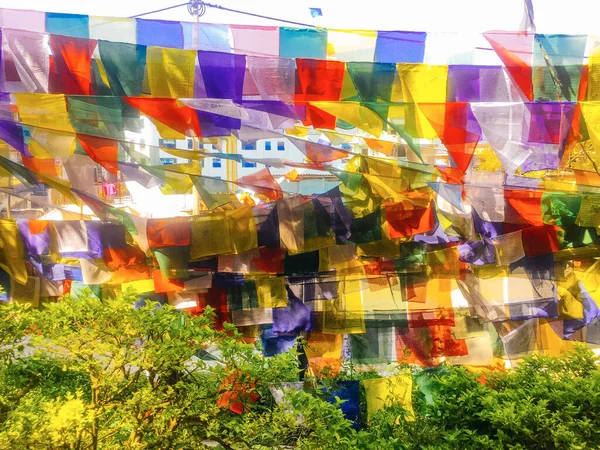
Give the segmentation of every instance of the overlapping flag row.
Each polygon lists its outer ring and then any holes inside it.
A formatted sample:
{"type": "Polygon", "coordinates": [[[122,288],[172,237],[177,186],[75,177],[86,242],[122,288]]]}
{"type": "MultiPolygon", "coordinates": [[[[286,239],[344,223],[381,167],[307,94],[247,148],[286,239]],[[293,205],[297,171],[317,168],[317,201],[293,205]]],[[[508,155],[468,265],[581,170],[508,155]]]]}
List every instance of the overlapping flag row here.
{"type": "Polygon", "coordinates": [[[480,35],[465,37],[459,35],[404,31],[380,31],[238,25],[180,22],[160,20],[116,18],[7,9],[0,9],[0,27],[82,38],[88,38],[136,44],[185,49],[206,50],[260,56],[279,56],[287,58],[301,57],[323,59],[331,58],[346,61],[437,63],[460,62],[474,62],[464,58],[463,54],[472,52],[474,59],[484,61],[493,60],[493,51],[477,51],[477,47],[486,45],[485,39],[480,35]],[[450,40],[457,56],[448,61],[446,46],[450,40]]]}

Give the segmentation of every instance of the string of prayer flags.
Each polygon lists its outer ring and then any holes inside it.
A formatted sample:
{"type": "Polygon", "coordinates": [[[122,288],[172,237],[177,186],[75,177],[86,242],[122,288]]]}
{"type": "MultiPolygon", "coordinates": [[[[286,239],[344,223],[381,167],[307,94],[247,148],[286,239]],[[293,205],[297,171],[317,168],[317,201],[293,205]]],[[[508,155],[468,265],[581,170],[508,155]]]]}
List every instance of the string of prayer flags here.
{"type": "MultiPolygon", "coordinates": [[[[0,112],[0,269],[13,299],[57,298],[66,293],[81,296],[87,286],[100,298],[133,289],[144,298],[157,294],[175,307],[214,308],[218,326],[231,321],[247,339],[261,339],[267,357],[294,348],[297,339],[307,340],[306,355],[311,370],[341,370],[343,360],[378,370],[393,362],[434,367],[444,364],[488,366],[498,358],[512,361],[533,352],[554,354],[576,342],[596,346],[600,275],[600,129],[598,48],[595,36],[540,34],[530,24],[521,32],[494,31],[473,35],[394,30],[364,30],[216,24],[117,18],[0,9],[2,50],[0,112]]],[[[410,409],[411,379],[401,375],[364,381],[369,416],[391,401],[410,409]]],[[[358,383],[352,381],[328,393],[350,399],[343,412],[354,421],[358,383]]]]}

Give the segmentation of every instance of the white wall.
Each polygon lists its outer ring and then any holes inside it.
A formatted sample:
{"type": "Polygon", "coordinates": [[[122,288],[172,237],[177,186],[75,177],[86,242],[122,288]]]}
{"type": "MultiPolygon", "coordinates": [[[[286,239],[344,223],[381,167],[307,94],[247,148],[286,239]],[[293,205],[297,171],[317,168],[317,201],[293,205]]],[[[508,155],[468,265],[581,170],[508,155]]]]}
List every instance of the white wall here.
{"type": "MultiPolygon", "coordinates": [[[[237,141],[237,149],[236,153],[241,155],[245,158],[261,160],[278,159],[301,163],[306,160],[305,155],[293,145],[291,141],[283,136],[275,139],[263,139],[255,141],[252,148],[247,148],[249,143],[237,141]]],[[[162,146],[172,145],[173,141],[166,141],[161,138],[153,123],[143,116],[143,128],[140,133],[127,132],[126,137],[128,141],[140,144],[136,147],[138,151],[148,156],[152,165],[164,164],[170,161],[175,164],[185,164],[191,160],[174,156],[158,148],[162,146]]],[[[220,158],[220,167],[216,166],[219,158],[206,158],[203,163],[202,175],[223,179],[226,179],[226,166],[227,160],[220,158]]],[[[255,167],[250,167],[248,164],[237,163],[237,176],[242,177],[263,169],[265,165],[257,163],[255,167]]],[[[191,150],[193,145],[191,137],[181,140],[174,140],[175,148],[181,150],[191,150]]],[[[280,177],[290,171],[290,167],[279,168],[270,166],[271,173],[276,177],[280,177]]],[[[201,148],[209,152],[213,151],[220,152],[213,144],[200,144],[201,148]]],[[[309,138],[316,141],[319,135],[309,136],[309,138]]]]}

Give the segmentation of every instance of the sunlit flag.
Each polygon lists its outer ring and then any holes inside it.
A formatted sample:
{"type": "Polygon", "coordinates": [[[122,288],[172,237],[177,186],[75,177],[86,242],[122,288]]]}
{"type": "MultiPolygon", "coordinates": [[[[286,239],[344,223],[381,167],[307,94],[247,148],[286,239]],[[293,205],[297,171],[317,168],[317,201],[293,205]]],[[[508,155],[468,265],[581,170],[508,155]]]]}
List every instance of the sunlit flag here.
{"type": "Polygon", "coordinates": [[[323,14],[321,8],[309,8],[311,15],[314,19],[314,17],[322,16],[323,14]]]}
{"type": "Polygon", "coordinates": [[[532,0],[524,0],[524,15],[520,27],[520,31],[535,31],[534,13],[533,2],[532,0]]]}

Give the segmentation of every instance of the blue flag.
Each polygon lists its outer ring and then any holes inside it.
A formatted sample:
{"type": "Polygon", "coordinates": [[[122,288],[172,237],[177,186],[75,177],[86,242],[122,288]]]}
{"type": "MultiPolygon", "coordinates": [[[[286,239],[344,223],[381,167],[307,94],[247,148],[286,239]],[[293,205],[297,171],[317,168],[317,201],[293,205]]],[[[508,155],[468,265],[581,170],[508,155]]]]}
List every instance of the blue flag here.
{"type": "Polygon", "coordinates": [[[322,12],[321,8],[309,8],[311,15],[313,18],[316,17],[324,15],[322,13],[322,12]]]}

